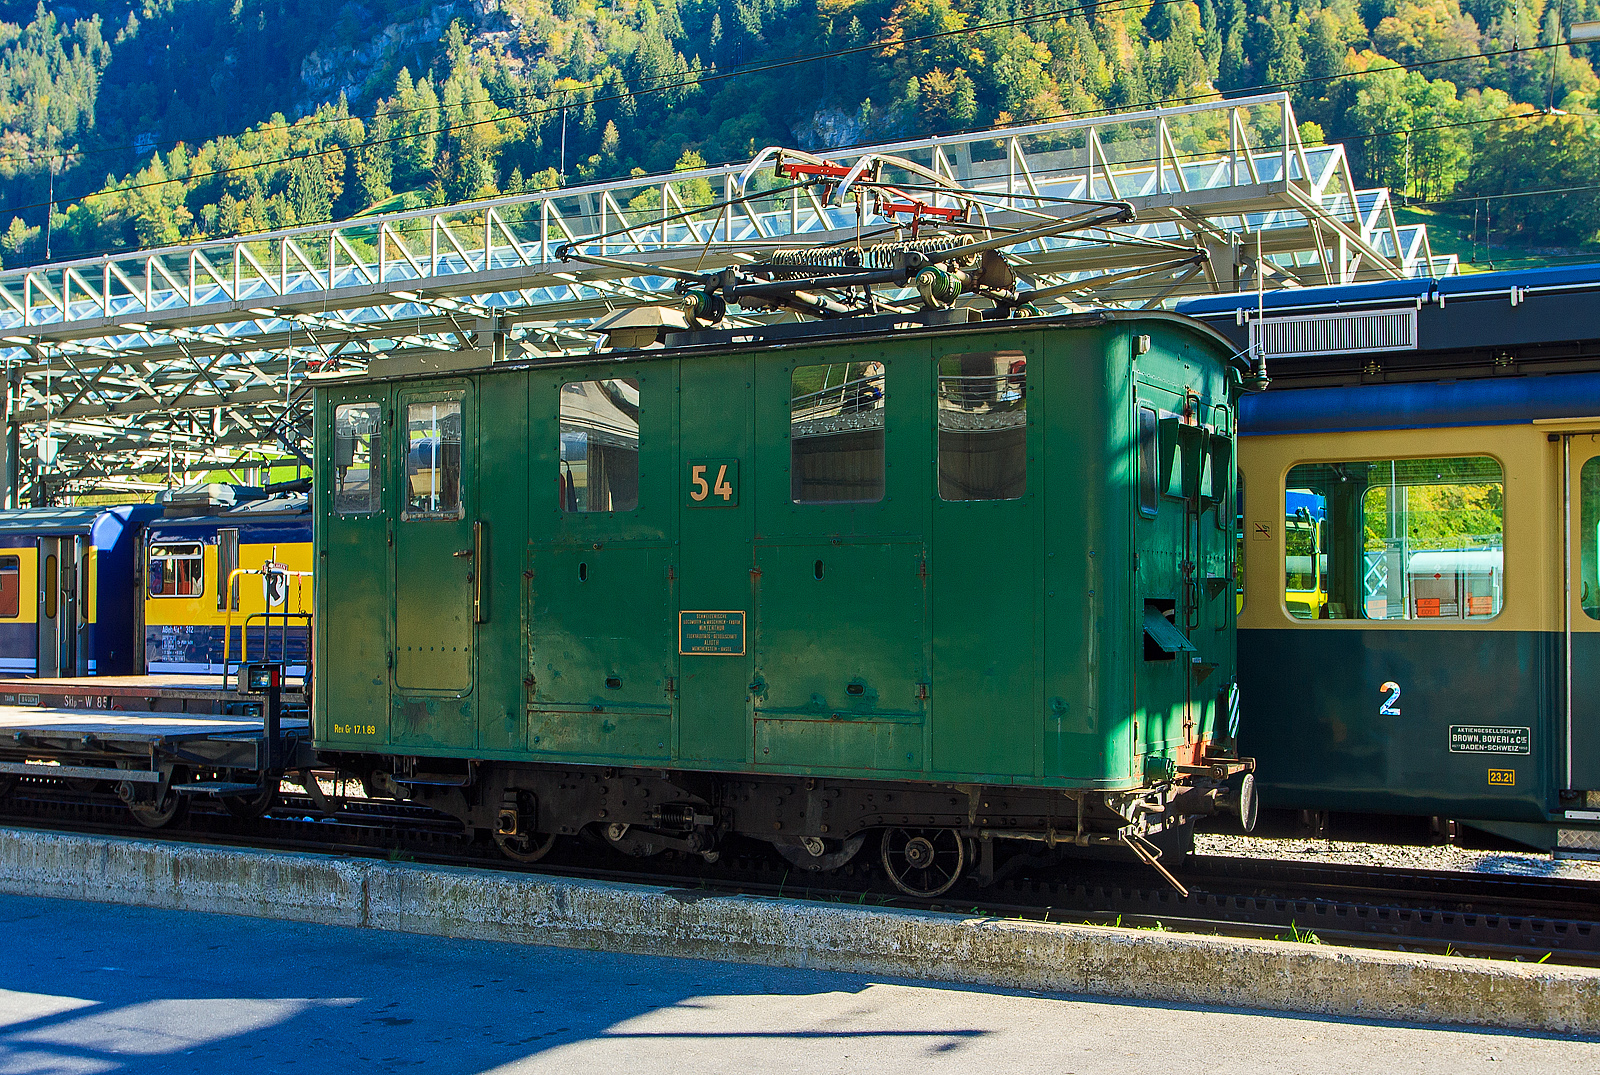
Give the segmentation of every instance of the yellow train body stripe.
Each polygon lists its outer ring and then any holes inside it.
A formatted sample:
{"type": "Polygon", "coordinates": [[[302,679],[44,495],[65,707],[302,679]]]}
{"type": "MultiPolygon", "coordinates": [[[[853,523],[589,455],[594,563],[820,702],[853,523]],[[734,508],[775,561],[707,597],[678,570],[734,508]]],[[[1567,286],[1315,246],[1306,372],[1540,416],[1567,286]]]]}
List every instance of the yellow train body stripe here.
{"type": "MultiPolygon", "coordinates": [[[[226,609],[218,607],[219,588],[226,585],[226,580],[219,579],[216,544],[205,544],[203,548],[203,572],[202,593],[191,597],[145,595],[145,623],[150,626],[222,626],[230,620],[238,628],[249,616],[267,611],[263,586],[260,574],[239,577],[239,607],[229,615],[226,609]]],[[[309,575],[313,557],[311,543],[307,542],[264,544],[241,544],[239,548],[239,568],[258,570],[276,554],[275,561],[292,571],[306,573],[291,578],[286,608],[289,613],[311,613],[313,588],[309,575]]]]}

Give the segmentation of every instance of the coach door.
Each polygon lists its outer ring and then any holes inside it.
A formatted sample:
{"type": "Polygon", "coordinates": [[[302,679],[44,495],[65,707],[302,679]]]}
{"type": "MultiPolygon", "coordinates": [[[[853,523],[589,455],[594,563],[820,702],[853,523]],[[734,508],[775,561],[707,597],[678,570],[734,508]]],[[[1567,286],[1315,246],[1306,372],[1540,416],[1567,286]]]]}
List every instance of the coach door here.
{"type": "MultiPolygon", "coordinates": [[[[1563,508],[1564,514],[1570,512],[1570,566],[1571,575],[1567,618],[1570,623],[1571,665],[1570,684],[1561,684],[1571,707],[1570,745],[1571,772],[1560,774],[1560,786],[1600,795],[1600,432],[1585,432],[1569,435],[1565,445],[1570,486],[1570,508],[1563,508]]],[[[1593,799],[1585,804],[1591,810],[1598,804],[1593,799]]]]}
{"type": "Polygon", "coordinates": [[[472,702],[476,663],[477,566],[483,557],[481,525],[474,518],[475,410],[470,386],[460,381],[399,392],[394,424],[393,470],[399,491],[393,510],[394,679],[395,701],[391,719],[391,743],[426,748],[464,748],[476,745],[476,723],[472,702]]]}
{"type": "Polygon", "coordinates": [[[38,675],[42,678],[71,677],[77,672],[78,601],[77,596],[78,563],[81,539],[76,537],[48,537],[39,539],[38,556],[38,675]]]}

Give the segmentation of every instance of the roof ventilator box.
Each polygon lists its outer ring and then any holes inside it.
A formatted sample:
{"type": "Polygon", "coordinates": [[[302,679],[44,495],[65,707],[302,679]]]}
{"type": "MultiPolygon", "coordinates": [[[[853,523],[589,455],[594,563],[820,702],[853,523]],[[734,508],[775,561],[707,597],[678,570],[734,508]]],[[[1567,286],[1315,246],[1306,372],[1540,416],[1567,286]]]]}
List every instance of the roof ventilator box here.
{"type": "Polygon", "coordinates": [[[1355,311],[1265,318],[1250,321],[1250,342],[1253,350],[1268,357],[1294,357],[1363,352],[1416,350],[1418,346],[1418,311],[1413,308],[1398,310],[1355,311]]]}

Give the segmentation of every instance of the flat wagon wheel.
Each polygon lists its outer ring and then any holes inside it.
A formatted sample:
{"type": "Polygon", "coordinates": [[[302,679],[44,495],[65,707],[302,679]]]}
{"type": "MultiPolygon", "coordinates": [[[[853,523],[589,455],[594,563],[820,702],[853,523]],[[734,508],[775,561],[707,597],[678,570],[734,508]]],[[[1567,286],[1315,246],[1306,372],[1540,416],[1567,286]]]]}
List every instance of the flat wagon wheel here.
{"type": "Polygon", "coordinates": [[[556,835],[521,832],[514,834],[504,834],[497,831],[494,835],[494,840],[501,853],[511,860],[521,863],[529,864],[537,862],[544,858],[553,847],[556,841],[556,835]]]}
{"type": "Polygon", "coordinates": [[[258,819],[277,802],[279,788],[275,782],[253,794],[222,797],[223,808],[231,815],[241,820],[250,821],[258,819]]]}
{"type": "Polygon", "coordinates": [[[884,831],[881,842],[881,861],[890,880],[901,892],[913,897],[925,899],[940,895],[950,889],[960,877],[966,862],[966,843],[955,830],[890,828],[884,831]]]}
{"type": "Polygon", "coordinates": [[[131,799],[127,801],[128,808],[136,820],[146,827],[153,829],[164,828],[178,821],[187,814],[188,798],[169,788],[164,798],[158,802],[154,801],[131,799]]]}

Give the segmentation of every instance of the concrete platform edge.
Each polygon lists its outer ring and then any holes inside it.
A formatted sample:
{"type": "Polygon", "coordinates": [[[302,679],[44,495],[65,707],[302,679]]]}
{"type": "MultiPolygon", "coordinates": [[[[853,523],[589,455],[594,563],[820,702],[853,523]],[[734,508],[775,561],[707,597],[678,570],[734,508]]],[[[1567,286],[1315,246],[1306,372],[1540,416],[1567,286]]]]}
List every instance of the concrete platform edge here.
{"type": "Polygon", "coordinates": [[[0,892],[503,942],[766,964],[1034,990],[1380,1019],[1589,1034],[1600,1034],[1600,970],[1075,925],[1037,923],[918,911],[727,896],[523,874],[18,829],[0,828],[0,892]]]}

